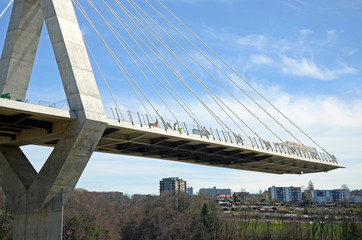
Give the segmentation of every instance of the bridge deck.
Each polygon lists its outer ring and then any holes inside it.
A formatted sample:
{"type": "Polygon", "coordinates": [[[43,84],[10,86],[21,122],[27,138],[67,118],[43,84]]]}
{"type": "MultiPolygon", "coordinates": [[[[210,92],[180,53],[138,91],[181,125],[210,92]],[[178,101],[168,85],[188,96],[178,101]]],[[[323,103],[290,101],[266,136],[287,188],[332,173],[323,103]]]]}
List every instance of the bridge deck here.
{"type": "MultiPolygon", "coordinates": [[[[138,156],[220,167],[280,174],[294,174],[323,172],[346,167],[329,156],[313,155],[307,152],[292,152],[287,149],[276,146],[260,144],[248,144],[237,141],[215,139],[211,135],[205,136],[156,127],[112,119],[108,118],[108,126],[97,146],[96,151],[101,152],[138,156]]],[[[76,116],[71,111],[8,100],[0,98],[0,144],[4,144],[21,146],[30,144],[48,146],[54,146],[60,138],[61,134],[69,123],[76,120],[76,116]]]]}

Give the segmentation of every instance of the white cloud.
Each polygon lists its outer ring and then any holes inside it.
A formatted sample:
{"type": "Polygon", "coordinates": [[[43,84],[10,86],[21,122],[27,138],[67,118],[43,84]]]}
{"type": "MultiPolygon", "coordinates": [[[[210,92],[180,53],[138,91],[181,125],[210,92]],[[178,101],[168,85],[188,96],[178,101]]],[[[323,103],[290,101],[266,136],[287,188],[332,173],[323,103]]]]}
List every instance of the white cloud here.
{"type": "Polygon", "coordinates": [[[270,58],[264,55],[255,55],[251,56],[251,62],[255,64],[263,65],[267,65],[273,62],[274,61],[270,58]]]}
{"type": "Polygon", "coordinates": [[[327,38],[326,43],[329,43],[335,41],[337,38],[338,37],[337,32],[336,30],[328,30],[327,33],[327,38]]]}
{"type": "Polygon", "coordinates": [[[335,70],[330,70],[324,67],[317,66],[313,59],[309,60],[303,57],[299,61],[295,59],[285,56],[281,56],[282,63],[281,68],[284,74],[295,75],[293,76],[309,77],[322,80],[330,80],[335,79],[344,74],[355,74],[357,71],[353,68],[346,65],[342,65],[342,68],[335,70]]]}
{"type": "Polygon", "coordinates": [[[362,122],[362,100],[356,100],[350,101],[328,96],[324,96],[316,98],[303,96],[297,97],[293,97],[281,92],[280,92],[278,97],[272,102],[275,102],[277,107],[288,116],[292,116],[291,119],[299,126],[312,136],[315,136],[322,145],[328,145],[330,150],[332,147],[334,151],[347,151],[359,149],[359,144],[362,140],[362,128],[360,123],[362,122]],[[343,144],[341,144],[342,139],[344,139],[343,144]]]}
{"type": "Polygon", "coordinates": [[[347,56],[351,56],[358,52],[359,50],[360,49],[356,49],[349,51],[347,54],[347,56]]]}
{"type": "Polygon", "coordinates": [[[307,37],[313,33],[313,31],[309,29],[301,29],[299,32],[302,38],[306,38],[307,37]]]}
{"type": "MultiPolygon", "coordinates": [[[[321,80],[331,80],[336,79],[343,75],[352,74],[358,74],[356,68],[344,64],[338,60],[340,55],[337,51],[334,56],[340,66],[331,63],[330,57],[324,59],[324,56],[329,56],[333,53],[324,45],[331,44],[335,44],[341,32],[334,29],[331,29],[325,32],[325,37],[320,38],[315,34],[313,29],[303,28],[298,31],[299,35],[298,39],[291,39],[287,38],[279,39],[268,38],[264,35],[258,34],[252,34],[244,36],[228,35],[228,39],[234,39],[238,45],[244,47],[241,51],[246,51],[245,48],[252,53],[250,57],[249,66],[244,61],[243,66],[247,66],[250,71],[253,65],[270,64],[274,63],[273,66],[282,70],[283,74],[301,77],[309,77],[321,80]],[[325,64],[321,65],[313,59],[314,55],[319,62],[325,62],[329,65],[325,64]],[[276,58],[281,58],[280,64],[277,64],[276,58]],[[268,56],[264,56],[267,50],[268,56]]],[[[351,56],[360,50],[355,48],[346,53],[345,49],[343,56],[351,56]]],[[[230,41],[222,40],[226,46],[231,46],[230,41]]]]}
{"type": "Polygon", "coordinates": [[[264,47],[267,43],[268,42],[266,37],[263,35],[247,35],[249,36],[241,37],[239,38],[237,42],[241,45],[246,46],[252,47],[256,48],[260,50],[264,48],[264,47]]]}

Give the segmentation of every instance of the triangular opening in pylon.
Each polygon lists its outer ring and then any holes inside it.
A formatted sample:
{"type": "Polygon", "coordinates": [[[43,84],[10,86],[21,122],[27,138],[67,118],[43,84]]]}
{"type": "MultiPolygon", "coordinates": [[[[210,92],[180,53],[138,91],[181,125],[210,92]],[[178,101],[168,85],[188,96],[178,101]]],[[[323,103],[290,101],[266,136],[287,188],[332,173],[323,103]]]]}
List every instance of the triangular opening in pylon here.
{"type": "Polygon", "coordinates": [[[82,34],[79,27],[71,0],[65,0],[60,2],[56,1],[50,1],[48,5],[43,2],[19,2],[12,11],[11,24],[11,29],[6,40],[7,50],[2,61],[2,66],[5,66],[2,72],[3,76],[2,92],[7,92],[14,95],[16,100],[23,100],[27,97],[30,98],[34,92],[39,96],[37,100],[45,101],[48,106],[59,108],[64,108],[64,104],[69,104],[69,108],[75,111],[79,111],[83,114],[90,112],[96,113],[87,116],[93,116],[102,118],[105,116],[97,85],[84,43],[82,34]],[[51,81],[55,78],[63,81],[51,81]],[[49,91],[45,89],[53,89],[49,91]],[[44,96],[45,100],[41,100],[44,96]],[[65,94],[67,98],[65,101],[65,94]]]}
{"type": "Polygon", "coordinates": [[[66,97],[64,89],[58,67],[49,36],[47,28],[45,23],[44,23],[35,59],[27,93],[26,98],[31,103],[59,108],[67,108],[66,97]]]}

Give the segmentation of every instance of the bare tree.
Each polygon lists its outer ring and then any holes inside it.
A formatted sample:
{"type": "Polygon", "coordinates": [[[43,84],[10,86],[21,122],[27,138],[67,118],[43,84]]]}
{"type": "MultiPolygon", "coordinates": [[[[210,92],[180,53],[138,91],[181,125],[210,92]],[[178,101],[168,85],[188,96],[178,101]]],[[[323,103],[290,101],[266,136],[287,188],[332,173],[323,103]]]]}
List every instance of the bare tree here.
{"type": "Polygon", "coordinates": [[[308,186],[308,190],[314,190],[314,186],[312,181],[310,180],[309,179],[308,186]]]}

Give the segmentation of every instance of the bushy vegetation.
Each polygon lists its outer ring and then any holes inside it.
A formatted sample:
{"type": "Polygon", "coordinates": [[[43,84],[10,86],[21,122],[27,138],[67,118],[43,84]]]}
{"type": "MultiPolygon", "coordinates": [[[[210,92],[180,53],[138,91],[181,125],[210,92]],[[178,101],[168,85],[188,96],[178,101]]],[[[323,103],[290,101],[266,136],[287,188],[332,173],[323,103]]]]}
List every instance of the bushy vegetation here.
{"type": "Polygon", "coordinates": [[[124,196],[116,200],[110,200],[94,193],[78,190],[73,193],[72,198],[66,207],[66,223],[70,216],[79,215],[94,219],[97,224],[97,229],[108,232],[109,236],[103,235],[96,239],[107,239],[110,235],[112,239],[143,240],[164,239],[185,239],[189,240],[218,239],[315,239],[362,239],[362,213],[361,208],[352,208],[348,205],[341,205],[337,208],[332,209],[324,208],[320,211],[313,207],[306,208],[300,217],[290,218],[284,216],[267,218],[257,211],[241,212],[236,211],[225,214],[221,207],[211,198],[203,196],[191,196],[169,192],[165,193],[160,196],[149,196],[135,195],[131,198],[124,196]],[[309,210],[309,218],[301,217],[309,210]],[[70,209],[77,210],[72,212],[70,209]]]}
{"type": "Polygon", "coordinates": [[[12,225],[13,221],[11,216],[10,215],[10,209],[8,205],[5,200],[5,196],[3,193],[1,187],[0,190],[0,240],[2,240],[11,239],[12,229],[12,225]]]}
{"type": "MultiPolygon", "coordinates": [[[[177,240],[185,239],[189,240],[218,239],[232,240],[247,239],[355,239],[362,239],[362,212],[360,207],[352,207],[348,205],[342,205],[334,209],[321,208],[321,211],[311,207],[304,210],[300,217],[290,218],[280,215],[282,217],[267,217],[256,210],[245,211],[237,210],[227,213],[211,198],[203,196],[190,196],[168,192],[159,197],[147,195],[121,196],[114,198],[109,198],[101,194],[78,189],[74,191],[64,209],[64,230],[63,239],[72,240],[119,240],[124,239],[131,240],[172,239],[177,240]],[[309,218],[301,217],[308,212],[309,218]]],[[[0,223],[0,239],[11,239],[12,220],[4,200],[0,197],[1,210],[0,223]]]]}

